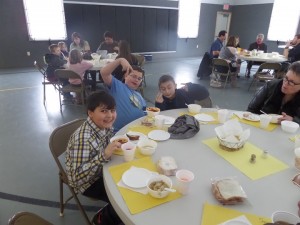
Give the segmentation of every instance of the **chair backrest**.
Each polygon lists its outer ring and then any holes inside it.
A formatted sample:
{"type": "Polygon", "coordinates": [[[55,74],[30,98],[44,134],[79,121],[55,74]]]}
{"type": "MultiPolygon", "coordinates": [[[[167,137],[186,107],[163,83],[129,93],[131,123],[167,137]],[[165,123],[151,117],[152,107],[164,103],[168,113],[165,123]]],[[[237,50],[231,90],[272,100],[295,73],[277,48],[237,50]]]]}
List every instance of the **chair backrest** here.
{"type": "Polygon", "coordinates": [[[269,70],[274,70],[275,72],[280,71],[281,67],[281,64],[279,63],[265,63],[261,64],[258,70],[259,71],[266,69],[269,70]]]}
{"type": "Polygon", "coordinates": [[[46,74],[46,70],[36,61],[34,61],[34,65],[36,69],[40,71],[44,76],[45,78],[46,74]]]}
{"type": "Polygon", "coordinates": [[[18,212],[9,219],[8,224],[9,225],[53,225],[53,224],[47,221],[41,217],[33,213],[27,212],[18,212]]]}
{"type": "Polygon", "coordinates": [[[82,80],[81,76],[75,72],[71,70],[65,69],[56,69],[54,73],[57,78],[62,79],[78,79],[82,80]]]}
{"type": "Polygon", "coordinates": [[[229,68],[229,64],[228,63],[225,59],[215,58],[213,59],[212,60],[213,67],[216,66],[223,66],[229,68]]]}
{"type": "Polygon", "coordinates": [[[139,65],[142,69],[145,63],[145,57],[142,55],[138,54],[134,54],[134,55],[136,58],[138,62],[138,67],[139,65]]]}
{"type": "Polygon", "coordinates": [[[64,124],[54,129],[50,136],[49,141],[49,146],[52,154],[58,166],[60,171],[63,175],[64,181],[66,178],[65,171],[63,166],[61,164],[59,158],[66,150],[69,140],[71,136],[76,130],[76,129],[80,127],[86,119],[77,119],[70,122],[64,124]]]}

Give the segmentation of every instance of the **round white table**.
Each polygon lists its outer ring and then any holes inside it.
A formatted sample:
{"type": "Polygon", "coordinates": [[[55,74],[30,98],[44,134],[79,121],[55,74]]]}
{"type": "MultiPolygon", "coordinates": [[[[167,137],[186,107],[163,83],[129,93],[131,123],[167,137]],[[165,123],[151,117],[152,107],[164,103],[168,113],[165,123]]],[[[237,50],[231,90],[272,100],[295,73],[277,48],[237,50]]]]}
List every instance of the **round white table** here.
{"type": "Polygon", "coordinates": [[[242,60],[249,61],[267,62],[270,63],[279,63],[287,61],[287,58],[282,55],[280,55],[277,57],[266,57],[254,56],[250,56],[238,55],[238,58],[242,60]]]}
{"type": "MultiPolygon", "coordinates": [[[[292,183],[292,179],[298,172],[294,166],[294,143],[288,139],[293,134],[284,133],[279,126],[272,132],[267,131],[242,123],[243,128],[250,128],[251,134],[249,141],[278,159],[287,164],[289,168],[280,172],[253,181],[217,154],[201,141],[215,136],[214,128],[220,124],[212,124],[200,125],[200,131],[193,138],[182,140],[169,140],[158,143],[158,147],[152,158],[155,163],[162,156],[173,156],[175,159],[180,169],[187,169],[194,172],[195,178],[191,185],[189,194],[178,199],[166,203],[134,215],[131,215],[119,191],[108,170],[110,166],[122,163],[124,162],[123,157],[114,155],[111,161],[104,166],[103,172],[106,190],[110,200],[117,213],[126,225],[151,225],[156,224],[163,225],[167,224],[178,225],[186,224],[191,225],[200,225],[201,221],[203,205],[206,202],[213,204],[220,205],[211,193],[211,178],[220,177],[236,177],[248,196],[248,202],[243,204],[225,207],[270,218],[273,211],[282,210],[297,214],[297,203],[300,199],[300,189],[292,183]]],[[[176,118],[182,113],[187,111],[187,109],[177,109],[175,110],[163,111],[161,114],[176,118]]],[[[128,125],[118,132],[118,134],[126,134],[128,125]]],[[[142,119],[138,119],[130,124],[139,124],[142,119]]],[[[202,109],[202,112],[215,109],[202,109]]]]}

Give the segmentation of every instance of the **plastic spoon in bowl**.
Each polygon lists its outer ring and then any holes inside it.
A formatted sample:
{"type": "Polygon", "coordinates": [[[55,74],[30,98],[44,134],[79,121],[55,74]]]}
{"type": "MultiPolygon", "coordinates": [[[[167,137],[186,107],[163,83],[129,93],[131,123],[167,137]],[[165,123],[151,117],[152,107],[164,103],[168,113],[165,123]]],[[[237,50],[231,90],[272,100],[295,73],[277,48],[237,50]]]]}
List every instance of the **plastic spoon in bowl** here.
{"type": "Polygon", "coordinates": [[[268,115],[268,114],[261,110],[260,111],[260,112],[266,115],[268,115]]]}
{"type": "Polygon", "coordinates": [[[171,188],[164,188],[164,191],[175,192],[176,192],[176,190],[171,188]]]}

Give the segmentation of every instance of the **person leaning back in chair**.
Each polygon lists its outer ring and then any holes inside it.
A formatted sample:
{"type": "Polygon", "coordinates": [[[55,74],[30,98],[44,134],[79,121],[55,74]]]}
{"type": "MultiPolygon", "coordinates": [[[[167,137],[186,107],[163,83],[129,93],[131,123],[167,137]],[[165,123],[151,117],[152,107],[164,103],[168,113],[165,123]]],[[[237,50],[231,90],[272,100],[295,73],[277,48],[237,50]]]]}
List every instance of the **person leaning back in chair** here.
{"type": "Polygon", "coordinates": [[[116,100],[116,108],[118,116],[114,124],[115,131],[117,131],[129,123],[145,115],[144,111],[146,108],[146,102],[139,92],[137,90],[141,84],[143,77],[143,70],[139,67],[135,66],[131,66],[126,59],[122,58],[118,58],[104,67],[100,71],[104,84],[108,86],[109,92],[116,100]],[[112,77],[112,73],[120,64],[125,72],[124,76],[124,83],[113,76],[112,77]]]}
{"type": "Polygon", "coordinates": [[[97,51],[100,50],[107,50],[107,53],[118,53],[119,49],[118,46],[118,42],[114,41],[113,36],[113,35],[110,31],[106,31],[103,36],[104,37],[104,41],[100,43],[99,47],[98,47],[97,51]]]}
{"type": "Polygon", "coordinates": [[[188,83],[187,82],[183,88],[179,89],[176,88],[176,84],[173,77],[169,75],[164,75],[160,77],[158,84],[159,88],[159,92],[156,97],[155,102],[155,106],[161,109],[161,111],[166,110],[181,108],[187,108],[187,104],[197,104],[201,102],[202,107],[211,107],[211,100],[209,97],[209,93],[206,87],[199,84],[188,83]]]}
{"type": "MultiPolygon", "coordinates": [[[[248,50],[251,51],[255,49],[258,51],[261,50],[265,52],[266,54],[267,50],[267,46],[264,42],[263,44],[264,38],[264,34],[258,34],[256,38],[256,42],[250,44],[248,50]]],[[[252,65],[260,65],[263,63],[261,62],[249,61],[247,62],[246,77],[248,78],[250,77],[252,65]]]]}
{"type": "MultiPolygon", "coordinates": [[[[121,143],[115,142],[110,143],[110,139],[113,135],[113,130],[112,126],[117,116],[115,101],[113,97],[105,91],[91,93],[87,100],[87,112],[88,116],[86,121],[72,134],[68,143],[66,153],[66,169],[69,182],[76,192],[80,192],[85,196],[96,199],[102,200],[109,203],[109,200],[105,190],[102,172],[103,165],[109,162],[114,151],[120,148],[121,143]]],[[[116,225],[121,223],[121,221],[110,204],[109,204],[99,213],[102,215],[95,215],[93,222],[95,224],[116,225]],[[101,223],[96,221],[101,217],[101,223]]]]}
{"type": "Polygon", "coordinates": [[[251,102],[249,103],[247,111],[258,114],[261,114],[261,110],[262,111],[269,114],[281,114],[282,116],[279,121],[287,120],[296,122],[300,124],[300,61],[292,63],[283,79],[275,79],[266,83],[255,95],[251,102]]]}

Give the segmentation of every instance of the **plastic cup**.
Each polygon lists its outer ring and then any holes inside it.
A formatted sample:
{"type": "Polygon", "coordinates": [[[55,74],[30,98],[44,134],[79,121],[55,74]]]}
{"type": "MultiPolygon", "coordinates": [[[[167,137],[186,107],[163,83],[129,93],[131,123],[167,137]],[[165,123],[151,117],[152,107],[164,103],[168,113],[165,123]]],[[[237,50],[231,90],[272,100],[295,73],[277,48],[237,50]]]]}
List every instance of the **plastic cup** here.
{"type": "Polygon", "coordinates": [[[184,195],[188,194],[189,190],[190,183],[194,180],[194,176],[193,172],[192,172],[188,170],[179,170],[176,172],[176,176],[177,186],[176,188],[178,192],[184,195]]]}
{"type": "Polygon", "coordinates": [[[157,128],[158,129],[163,129],[164,123],[165,122],[164,118],[158,117],[159,116],[155,117],[155,125],[157,128]]]}
{"type": "Polygon", "coordinates": [[[134,158],[135,154],[136,146],[135,144],[131,142],[126,142],[128,143],[125,143],[121,145],[121,149],[123,150],[124,160],[128,162],[128,161],[132,161],[134,158]]]}
{"type": "Polygon", "coordinates": [[[269,125],[270,121],[271,123],[272,116],[263,114],[261,114],[260,117],[260,126],[261,128],[266,129],[269,125]]]}
{"type": "Polygon", "coordinates": [[[225,123],[227,119],[229,112],[227,109],[222,109],[218,110],[218,121],[221,123],[225,123]]]}

